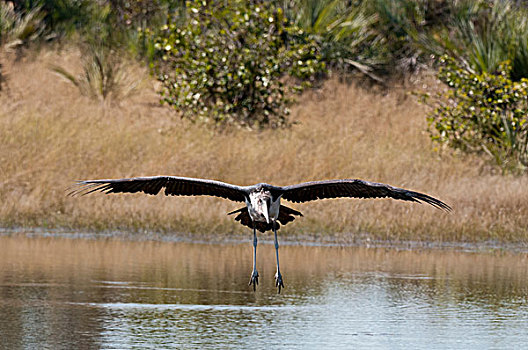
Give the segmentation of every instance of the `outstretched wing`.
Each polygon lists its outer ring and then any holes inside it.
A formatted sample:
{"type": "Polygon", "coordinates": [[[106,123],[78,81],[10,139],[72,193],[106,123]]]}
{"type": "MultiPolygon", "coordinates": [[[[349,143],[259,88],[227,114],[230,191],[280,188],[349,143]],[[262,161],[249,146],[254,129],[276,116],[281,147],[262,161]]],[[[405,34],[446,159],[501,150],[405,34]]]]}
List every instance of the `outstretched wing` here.
{"type": "Polygon", "coordinates": [[[193,178],[170,176],[154,176],[152,177],[142,177],[118,179],[109,179],[78,181],[77,186],[69,195],[85,195],[93,192],[114,193],[132,193],[141,192],[152,195],[156,195],[164,188],[164,195],[185,196],[191,196],[206,195],[219,197],[229,199],[233,201],[244,202],[247,188],[213,180],[193,178]]]}
{"type": "Polygon", "coordinates": [[[417,202],[425,202],[437,208],[448,211],[452,210],[450,206],[437,199],[425,194],[391,186],[386,184],[369,182],[357,179],[345,179],[341,180],[333,180],[309,182],[283,187],[283,191],[282,198],[294,202],[302,202],[320,199],[345,197],[364,198],[389,198],[417,202]]]}

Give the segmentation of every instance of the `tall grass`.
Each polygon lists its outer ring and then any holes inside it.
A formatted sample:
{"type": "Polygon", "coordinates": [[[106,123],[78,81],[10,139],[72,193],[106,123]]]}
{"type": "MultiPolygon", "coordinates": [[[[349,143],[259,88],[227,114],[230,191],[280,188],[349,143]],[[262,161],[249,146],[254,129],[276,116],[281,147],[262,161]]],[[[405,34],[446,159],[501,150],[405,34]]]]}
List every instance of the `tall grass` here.
{"type": "Polygon", "coordinates": [[[123,57],[124,53],[115,51],[101,46],[93,45],[89,45],[83,50],[82,65],[82,72],[78,74],[71,73],[65,68],[55,64],[51,64],[51,70],[55,72],[78,88],[79,92],[83,95],[102,102],[110,100],[114,101],[118,101],[127,97],[136,92],[142,80],[132,72],[132,64],[123,57]]]}
{"type": "Polygon", "coordinates": [[[329,80],[321,89],[304,95],[291,114],[299,123],[288,130],[253,132],[238,130],[217,134],[174,116],[172,112],[158,105],[158,99],[152,87],[145,87],[124,103],[103,107],[80,95],[46,67],[52,62],[73,71],[81,69],[78,51],[65,51],[60,54],[45,51],[33,62],[7,67],[11,74],[10,95],[0,95],[0,227],[45,227],[90,230],[156,231],[200,235],[248,235],[248,230],[223,214],[238,207],[235,203],[213,198],[169,198],[162,196],[131,195],[66,197],[67,189],[77,180],[163,174],[204,177],[240,184],[266,182],[281,185],[317,179],[360,178],[388,183],[431,194],[454,206],[453,214],[445,214],[425,205],[385,200],[328,200],[292,206],[306,215],[281,229],[281,234],[352,241],[358,239],[460,241],[495,240],[505,242],[525,242],[528,231],[528,190],[528,178],[493,175],[478,159],[467,156],[442,155],[433,151],[426,129],[425,110],[402,92],[375,92],[329,80]]]}

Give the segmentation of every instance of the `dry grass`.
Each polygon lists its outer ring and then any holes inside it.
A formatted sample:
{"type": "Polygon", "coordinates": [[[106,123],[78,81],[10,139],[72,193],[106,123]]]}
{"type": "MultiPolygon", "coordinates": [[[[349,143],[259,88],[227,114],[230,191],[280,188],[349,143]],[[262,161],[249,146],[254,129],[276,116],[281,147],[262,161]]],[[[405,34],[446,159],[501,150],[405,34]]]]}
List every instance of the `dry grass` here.
{"type": "Polygon", "coordinates": [[[66,197],[66,190],[77,179],[125,177],[164,174],[212,178],[239,184],[266,182],[280,185],[318,179],[343,178],[360,178],[387,183],[431,194],[448,203],[455,209],[448,215],[428,206],[387,200],[329,200],[292,206],[306,215],[281,230],[282,235],[332,236],[341,239],[365,238],[386,240],[479,241],[521,242],[526,240],[528,232],[528,178],[493,175],[476,159],[435,153],[427,134],[424,109],[401,91],[379,93],[330,81],[322,90],[305,94],[293,111],[293,118],[301,122],[290,130],[255,132],[239,130],[219,135],[180,119],[170,110],[160,107],[151,80],[134,96],[116,105],[102,105],[81,96],[76,88],[61,79],[46,67],[51,63],[58,64],[73,72],[80,71],[78,53],[69,50],[57,53],[48,51],[27,62],[6,66],[10,77],[9,90],[0,97],[0,226],[34,226],[72,229],[183,232],[208,235],[250,234],[224,213],[238,206],[222,199],[202,198],[173,198],[133,195],[66,197]]]}

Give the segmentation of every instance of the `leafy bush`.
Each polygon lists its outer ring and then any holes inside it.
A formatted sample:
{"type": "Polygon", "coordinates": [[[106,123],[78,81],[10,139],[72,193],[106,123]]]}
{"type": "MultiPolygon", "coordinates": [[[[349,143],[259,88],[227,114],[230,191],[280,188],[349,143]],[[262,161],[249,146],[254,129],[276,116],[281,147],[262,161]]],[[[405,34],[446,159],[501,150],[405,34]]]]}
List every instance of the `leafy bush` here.
{"type": "Polygon", "coordinates": [[[119,28],[121,38],[119,40],[122,46],[129,52],[139,59],[144,58],[148,61],[151,61],[155,52],[152,40],[148,40],[152,29],[161,27],[166,22],[168,11],[173,11],[177,8],[182,5],[182,1],[166,0],[110,0],[111,12],[113,15],[113,26],[119,28]]]}
{"type": "Polygon", "coordinates": [[[190,1],[180,13],[172,16],[169,25],[164,26],[156,41],[156,47],[163,59],[154,62],[154,68],[163,87],[161,93],[163,101],[180,111],[183,117],[217,125],[233,124],[250,127],[278,127],[288,125],[288,108],[294,94],[310,84],[316,76],[324,70],[324,65],[320,62],[315,43],[307,37],[303,31],[290,24],[283,14],[283,10],[267,2],[234,0],[225,2],[190,1]]]}
{"type": "Polygon", "coordinates": [[[448,57],[442,57],[443,66],[439,70],[438,78],[447,86],[447,90],[437,95],[433,102],[428,101],[436,107],[428,116],[429,123],[433,140],[446,144],[453,148],[468,152],[484,152],[492,157],[495,162],[505,171],[524,171],[528,165],[528,79],[524,78],[517,82],[510,80],[511,66],[508,62],[500,64],[496,72],[492,73],[477,73],[458,61],[448,57]]]}

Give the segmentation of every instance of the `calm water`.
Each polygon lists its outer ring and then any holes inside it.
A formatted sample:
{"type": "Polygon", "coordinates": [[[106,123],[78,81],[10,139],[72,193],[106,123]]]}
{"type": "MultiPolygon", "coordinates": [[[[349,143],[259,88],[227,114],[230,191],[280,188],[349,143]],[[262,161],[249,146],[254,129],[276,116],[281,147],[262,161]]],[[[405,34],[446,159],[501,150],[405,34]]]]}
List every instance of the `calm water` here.
{"type": "Polygon", "coordinates": [[[528,260],[526,254],[483,254],[434,251],[416,252],[378,249],[281,246],[281,266],[286,287],[282,295],[277,295],[274,286],[274,251],[271,245],[258,246],[258,267],[261,278],[256,294],[248,288],[251,265],[251,243],[240,245],[222,245],[46,238],[0,237],[0,348],[11,349],[91,349],[167,348],[200,349],[208,348],[259,349],[281,348],[296,349],[348,349],[352,348],[423,349],[526,349],[528,345],[528,260]]]}

